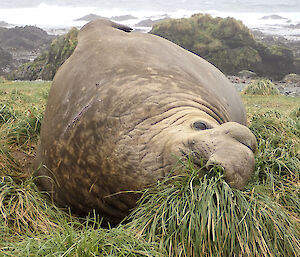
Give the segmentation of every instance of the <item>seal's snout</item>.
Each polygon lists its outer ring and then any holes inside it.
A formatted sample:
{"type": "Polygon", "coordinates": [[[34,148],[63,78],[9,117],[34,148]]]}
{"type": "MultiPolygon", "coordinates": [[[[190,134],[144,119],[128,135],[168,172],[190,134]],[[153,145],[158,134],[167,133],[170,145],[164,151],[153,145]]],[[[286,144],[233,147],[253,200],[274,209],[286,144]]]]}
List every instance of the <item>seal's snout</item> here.
{"type": "Polygon", "coordinates": [[[237,123],[233,122],[229,122],[223,124],[217,128],[216,128],[219,132],[219,138],[215,152],[211,154],[208,160],[207,165],[208,167],[215,164],[220,165],[224,168],[225,180],[233,187],[239,189],[243,189],[248,182],[249,179],[253,173],[255,166],[255,161],[254,154],[257,150],[257,142],[255,137],[252,133],[247,127],[237,123]]]}
{"type": "Polygon", "coordinates": [[[255,166],[255,160],[254,155],[257,150],[257,142],[255,137],[247,127],[235,122],[228,122],[214,128],[198,132],[192,141],[197,142],[195,145],[190,145],[192,152],[198,152],[200,156],[208,160],[206,164],[206,169],[210,170],[214,165],[218,165],[224,168],[225,179],[232,187],[240,189],[244,188],[253,173],[255,166]]]}
{"type": "Polygon", "coordinates": [[[236,140],[248,148],[254,153],[258,152],[257,151],[257,141],[250,129],[245,126],[242,125],[235,122],[229,122],[225,123],[220,126],[221,130],[224,130],[225,135],[227,135],[232,138],[236,140]]]}

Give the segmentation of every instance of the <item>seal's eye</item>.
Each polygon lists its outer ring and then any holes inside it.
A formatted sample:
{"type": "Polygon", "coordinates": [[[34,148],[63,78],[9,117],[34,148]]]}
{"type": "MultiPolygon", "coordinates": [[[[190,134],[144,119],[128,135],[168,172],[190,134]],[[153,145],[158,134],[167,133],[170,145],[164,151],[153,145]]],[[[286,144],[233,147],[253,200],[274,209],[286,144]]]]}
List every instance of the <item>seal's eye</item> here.
{"type": "Polygon", "coordinates": [[[208,127],[206,123],[199,121],[197,121],[193,123],[192,126],[194,129],[199,130],[204,130],[208,129],[208,127]]]}

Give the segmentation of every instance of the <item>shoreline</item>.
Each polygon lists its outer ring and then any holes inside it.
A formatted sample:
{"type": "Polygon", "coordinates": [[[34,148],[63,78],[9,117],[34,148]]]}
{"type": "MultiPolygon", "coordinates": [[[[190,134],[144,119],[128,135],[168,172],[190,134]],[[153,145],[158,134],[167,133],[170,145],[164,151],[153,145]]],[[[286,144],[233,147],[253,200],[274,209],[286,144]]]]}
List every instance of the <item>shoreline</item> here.
{"type": "MultiPolygon", "coordinates": [[[[274,85],[279,91],[281,95],[292,97],[300,97],[300,80],[297,82],[292,82],[286,81],[280,80],[282,81],[272,81],[274,85]]],[[[234,86],[237,90],[239,92],[240,92],[253,81],[259,79],[259,77],[253,78],[243,78],[240,76],[226,76],[229,80],[234,86]]]]}
{"type": "Polygon", "coordinates": [[[0,8],[0,27],[26,26],[26,25],[39,27],[53,35],[60,35],[73,27],[79,28],[83,26],[88,22],[96,18],[100,18],[109,19],[130,26],[134,29],[146,32],[151,30],[151,25],[166,18],[190,18],[192,15],[201,13],[210,15],[214,18],[219,17],[221,18],[232,17],[240,21],[251,30],[256,30],[274,36],[278,35],[286,38],[290,40],[300,41],[300,10],[294,9],[285,12],[283,9],[269,10],[265,9],[259,10],[251,9],[242,11],[227,9],[221,9],[216,6],[211,9],[200,7],[193,9],[188,5],[181,8],[168,4],[170,6],[163,8],[156,6],[156,9],[145,9],[140,6],[130,8],[126,8],[121,6],[112,7],[106,6],[103,7],[90,5],[79,7],[75,5],[59,5],[42,3],[40,5],[27,8],[16,8],[8,9],[0,8]],[[55,13],[55,19],[52,18],[55,13]]]}

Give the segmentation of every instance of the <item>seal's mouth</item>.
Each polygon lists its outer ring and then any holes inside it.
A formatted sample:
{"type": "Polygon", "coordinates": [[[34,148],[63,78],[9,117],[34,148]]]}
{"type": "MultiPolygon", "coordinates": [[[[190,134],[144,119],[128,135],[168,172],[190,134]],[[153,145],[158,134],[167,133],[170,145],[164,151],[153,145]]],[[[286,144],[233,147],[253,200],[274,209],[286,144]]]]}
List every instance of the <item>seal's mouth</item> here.
{"type": "Polygon", "coordinates": [[[215,160],[211,155],[209,159],[207,159],[202,156],[197,152],[193,151],[186,152],[182,149],[180,149],[181,155],[181,161],[187,161],[188,163],[192,163],[192,167],[198,170],[200,176],[209,175],[210,177],[217,176],[224,176],[225,181],[232,187],[239,189],[242,189],[245,185],[245,181],[248,181],[248,178],[245,179],[239,169],[235,169],[234,167],[227,167],[226,164],[222,164],[222,162],[215,160]],[[241,181],[243,181],[241,186],[241,181]]]}
{"type": "Polygon", "coordinates": [[[193,164],[196,169],[200,170],[203,175],[208,173],[211,168],[207,165],[209,160],[201,156],[198,152],[192,151],[191,151],[188,153],[186,152],[182,149],[180,149],[181,156],[181,160],[184,161],[189,161],[193,164]]]}

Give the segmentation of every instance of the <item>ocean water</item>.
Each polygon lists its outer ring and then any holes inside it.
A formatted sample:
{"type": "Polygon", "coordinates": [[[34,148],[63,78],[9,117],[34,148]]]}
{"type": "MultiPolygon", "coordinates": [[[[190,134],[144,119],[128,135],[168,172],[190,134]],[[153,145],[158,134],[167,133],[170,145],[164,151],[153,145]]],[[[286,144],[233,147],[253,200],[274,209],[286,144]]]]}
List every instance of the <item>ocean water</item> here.
{"type": "Polygon", "coordinates": [[[13,26],[35,25],[44,29],[51,33],[61,33],[74,26],[79,28],[85,24],[85,21],[77,21],[75,20],[91,13],[101,16],[110,18],[114,16],[131,15],[138,19],[125,20],[121,22],[138,29],[142,29],[145,31],[151,29],[146,27],[142,28],[135,26],[138,22],[149,18],[153,20],[162,18],[168,16],[172,18],[190,17],[194,13],[208,13],[215,17],[233,17],[239,19],[249,28],[259,30],[266,33],[285,36],[287,39],[300,40],[300,28],[293,28],[292,26],[300,23],[300,0],[171,0],[76,0],[0,0],[0,21],[4,21],[13,26]],[[277,14],[283,19],[263,19],[261,17],[277,14]]]}

